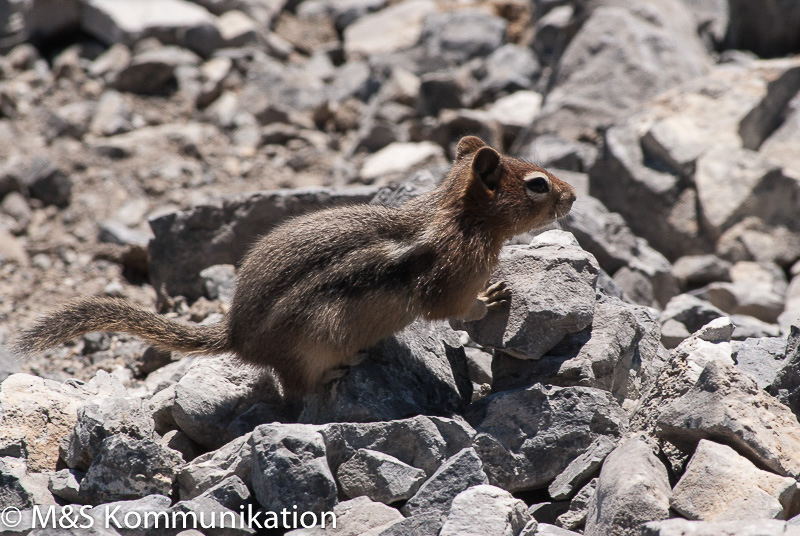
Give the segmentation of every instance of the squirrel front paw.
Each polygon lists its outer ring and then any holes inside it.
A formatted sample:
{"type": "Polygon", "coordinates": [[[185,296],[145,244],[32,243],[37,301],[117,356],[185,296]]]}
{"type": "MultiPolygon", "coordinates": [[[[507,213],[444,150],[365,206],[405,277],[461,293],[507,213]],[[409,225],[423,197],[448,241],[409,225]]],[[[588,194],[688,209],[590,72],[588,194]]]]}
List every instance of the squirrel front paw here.
{"type": "Polygon", "coordinates": [[[490,310],[500,308],[506,305],[511,298],[512,294],[511,289],[507,287],[506,281],[500,281],[488,287],[478,297],[490,310]]]}

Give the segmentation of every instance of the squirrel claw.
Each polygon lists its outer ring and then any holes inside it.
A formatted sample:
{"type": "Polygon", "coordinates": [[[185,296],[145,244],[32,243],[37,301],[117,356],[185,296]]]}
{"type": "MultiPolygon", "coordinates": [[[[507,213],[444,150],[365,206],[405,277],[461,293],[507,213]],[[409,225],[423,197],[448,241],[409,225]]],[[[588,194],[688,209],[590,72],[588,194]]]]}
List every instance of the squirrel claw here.
{"type": "Polygon", "coordinates": [[[496,309],[505,306],[511,298],[512,294],[511,289],[507,288],[507,285],[505,281],[500,281],[488,287],[479,297],[480,300],[484,302],[489,309],[496,309]]]}

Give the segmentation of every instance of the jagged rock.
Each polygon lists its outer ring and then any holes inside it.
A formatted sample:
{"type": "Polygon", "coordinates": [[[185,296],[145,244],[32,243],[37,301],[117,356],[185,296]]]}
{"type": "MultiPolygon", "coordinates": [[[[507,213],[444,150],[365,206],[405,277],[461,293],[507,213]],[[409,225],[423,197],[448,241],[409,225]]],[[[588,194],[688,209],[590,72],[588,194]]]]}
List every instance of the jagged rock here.
{"type": "MultiPolygon", "coordinates": [[[[118,532],[126,536],[139,533],[144,529],[155,530],[153,519],[148,519],[148,515],[162,515],[168,511],[171,501],[167,495],[151,494],[138,499],[130,500],[109,502],[101,505],[97,505],[86,513],[92,518],[94,526],[103,528],[107,527],[116,533],[118,532]],[[141,529],[127,529],[133,525],[140,525],[141,529]]],[[[165,519],[160,518],[162,531],[165,519]]]]}
{"type": "Polygon", "coordinates": [[[638,536],[644,523],[669,517],[669,500],[671,491],[666,468],[655,455],[651,446],[640,438],[634,437],[621,444],[606,458],[598,481],[597,490],[588,512],[584,534],[588,536],[604,536],[610,534],[625,536],[638,536]]]}
{"type": "Polygon", "coordinates": [[[333,473],[337,472],[340,465],[350,458],[360,449],[364,448],[388,454],[409,465],[423,470],[429,477],[437,470],[444,459],[453,455],[470,445],[475,432],[462,422],[450,419],[421,416],[411,418],[372,423],[331,423],[320,430],[325,440],[329,464],[333,473]]]}
{"type": "Polygon", "coordinates": [[[800,258],[800,236],[796,231],[782,223],[770,224],[759,217],[753,216],[746,216],[742,221],[733,225],[722,233],[717,242],[717,254],[731,261],[742,261],[773,262],[783,266],[791,265],[796,259],[800,258]]]}
{"type": "Polygon", "coordinates": [[[756,519],[785,519],[794,513],[795,502],[800,491],[795,480],[788,477],[780,477],[772,473],[758,469],[753,463],[739,455],[732,448],[705,440],[701,440],[682,477],[673,490],[669,505],[686,518],[707,521],[726,521],[756,519]]]}
{"type": "Polygon", "coordinates": [[[663,350],[659,344],[659,332],[656,319],[651,311],[644,307],[627,304],[615,298],[604,298],[596,302],[593,324],[581,331],[568,335],[542,358],[537,360],[520,360],[498,353],[492,363],[493,391],[498,392],[539,382],[563,386],[577,385],[604,389],[610,391],[624,408],[631,409],[661,367],[664,359],[663,350]]]}
{"type": "Polygon", "coordinates": [[[710,63],[703,46],[695,33],[691,18],[680,2],[671,2],[660,6],[658,11],[640,5],[635,9],[613,6],[596,7],[560,57],[558,72],[541,115],[534,125],[536,132],[556,132],[569,139],[578,139],[581,133],[588,133],[599,127],[607,126],[636,106],[664,90],[688,79],[704,74],[710,63]],[[651,70],[648,58],[655,56],[661,69],[651,70]],[[622,79],[631,81],[619,88],[622,79]],[[614,98],[609,97],[612,86],[614,98]]]}
{"type": "Polygon", "coordinates": [[[667,304],[661,316],[662,336],[662,341],[667,348],[674,348],[693,333],[714,319],[726,316],[722,311],[708,302],[690,294],[679,294],[671,299],[667,304]]]}
{"type": "Polygon", "coordinates": [[[762,338],[748,338],[741,342],[732,343],[733,352],[732,356],[738,369],[754,378],[760,388],[765,389],[774,382],[779,371],[782,367],[787,356],[787,337],[764,337],[762,338]]]}
{"type": "Polygon", "coordinates": [[[800,536],[800,527],[795,527],[784,521],[771,520],[710,522],[691,521],[682,519],[670,519],[670,520],[647,523],[642,527],[641,536],[772,536],[800,536]]]}
{"type": "Polygon", "coordinates": [[[299,512],[314,512],[318,514],[331,510],[337,504],[337,487],[326,457],[326,445],[318,427],[312,425],[288,424],[276,424],[257,426],[251,437],[253,462],[252,485],[256,500],[266,511],[279,512],[283,507],[291,511],[295,506],[299,512]]]}
{"type": "Polygon", "coordinates": [[[766,390],[779,399],[782,403],[787,405],[796,415],[800,412],[800,327],[793,325],[790,329],[786,344],[783,363],[771,384],[766,390]]]}
{"type": "Polygon", "coordinates": [[[54,470],[58,459],[59,442],[70,434],[77,421],[77,410],[86,398],[93,395],[112,396],[123,396],[127,394],[118,380],[113,380],[106,372],[102,371],[86,385],[60,383],[24,374],[14,374],[5,379],[0,388],[0,413],[4,416],[0,423],[0,436],[8,441],[21,440],[27,453],[28,469],[36,472],[54,470]]]}
{"type": "Polygon", "coordinates": [[[730,339],[734,328],[731,322],[726,316],[712,321],[680,344],[672,351],[664,367],[644,394],[631,415],[631,430],[652,432],[656,425],[659,413],[665,404],[682,396],[695,384],[705,366],[712,361],[719,361],[732,364],[730,339]]]}
{"type": "MultiPolygon", "coordinates": [[[[238,477],[232,476],[210,489],[190,500],[184,500],[176,503],[168,509],[167,514],[171,517],[176,514],[191,514],[202,515],[207,517],[216,516],[216,522],[212,529],[214,534],[222,534],[234,536],[256,534],[255,527],[249,526],[238,515],[246,510],[242,508],[249,503],[250,493],[247,487],[238,477]]],[[[190,516],[185,524],[185,528],[193,528],[197,526],[190,516]]],[[[178,520],[178,528],[182,528],[180,522],[178,520]]],[[[179,517],[175,519],[183,519],[179,517]]]]}
{"type": "Polygon", "coordinates": [[[198,53],[208,54],[222,44],[214,17],[202,7],[184,0],[89,0],[82,10],[81,25],[83,30],[110,45],[120,43],[130,46],[147,37],[154,37],[165,44],[174,44],[195,49],[198,53]]]}
{"type": "Polygon", "coordinates": [[[91,504],[98,504],[118,500],[136,499],[152,494],[169,495],[177,475],[184,463],[179,453],[162,446],[151,439],[134,439],[124,434],[118,434],[104,439],[80,486],[80,493],[91,504]]]}
{"type": "Polygon", "coordinates": [[[48,488],[52,494],[70,503],[82,504],[84,500],[79,491],[80,483],[86,473],[73,469],[63,469],[54,473],[50,478],[48,488]]]}
{"type": "Polygon", "coordinates": [[[559,527],[570,530],[584,527],[588,513],[596,492],[597,486],[598,478],[594,478],[581,488],[568,504],[568,508],[555,519],[555,524],[559,527]]]}
{"type": "Polygon", "coordinates": [[[506,281],[513,294],[510,304],[510,311],[490,311],[484,319],[474,322],[450,321],[454,329],[465,329],[472,339],[483,346],[502,350],[519,359],[540,359],[568,334],[581,331],[592,323],[595,304],[595,286],[599,270],[596,260],[579,247],[573,236],[563,231],[548,231],[538,236],[529,246],[506,246],[500,254],[500,263],[491,281],[506,281]]]}
{"type": "MultiPolygon", "coordinates": [[[[57,503],[48,489],[49,476],[45,474],[29,473],[29,467],[24,459],[5,457],[0,457],[0,500],[5,507],[11,507],[21,509],[32,507],[36,505],[49,505],[57,503]]],[[[2,521],[6,521],[5,517],[2,521]]]]}
{"type": "Polygon", "coordinates": [[[463,9],[434,13],[426,17],[420,37],[420,44],[425,50],[426,56],[442,59],[453,64],[460,64],[476,57],[486,57],[499,48],[505,41],[506,21],[500,17],[492,15],[483,10],[471,9],[463,9]]]}
{"type": "Polygon", "coordinates": [[[262,370],[255,369],[235,360],[230,355],[196,360],[176,385],[172,415],[178,427],[190,438],[199,444],[212,449],[217,448],[232,440],[243,432],[235,426],[237,417],[258,402],[265,402],[274,408],[273,418],[266,422],[286,419],[282,412],[280,392],[273,376],[262,370]]]}
{"type": "Polygon", "coordinates": [[[488,485],[478,485],[467,489],[458,494],[453,501],[446,521],[440,532],[440,536],[466,536],[472,534],[490,534],[500,536],[517,536],[531,519],[524,502],[515,498],[507,491],[488,485]]]}
{"type": "Polygon", "coordinates": [[[341,492],[348,497],[366,496],[375,501],[389,504],[410,498],[418,489],[425,479],[425,472],[421,470],[408,465],[387,454],[367,449],[360,449],[348,461],[339,466],[336,476],[341,492]]]}
{"type": "Polygon", "coordinates": [[[733,265],[730,272],[732,282],[718,282],[710,284],[695,292],[700,296],[705,298],[721,310],[734,314],[750,315],[766,322],[775,322],[783,310],[785,295],[788,284],[784,274],[780,267],[772,263],[760,263],[741,261],[733,265]]]}
{"type": "Polygon", "coordinates": [[[348,58],[356,58],[375,54],[395,52],[416,45],[422,33],[424,18],[429,14],[435,11],[437,5],[431,0],[406,0],[399,3],[373,13],[363,16],[348,26],[344,32],[344,49],[348,58]]]}
{"type": "Polygon", "coordinates": [[[699,287],[714,281],[726,281],[730,279],[729,271],[732,265],[731,263],[712,254],[706,254],[702,255],[689,255],[681,257],[674,262],[672,268],[672,272],[680,284],[682,288],[699,287]]]}
{"type": "Polygon", "coordinates": [[[729,445],[758,465],[785,476],[797,477],[800,473],[800,426],[790,409],[759,389],[755,381],[737,370],[734,365],[720,361],[711,361],[706,365],[694,386],[680,398],[664,405],[658,419],[658,435],[672,443],[685,452],[691,452],[701,438],[729,445]]]}
{"type": "Polygon", "coordinates": [[[322,207],[330,207],[359,202],[365,202],[372,198],[377,190],[371,187],[345,189],[313,188],[269,191],[250,194],[242,194],[225,197],[214,203],[198,206],[188,211],[174,213],[159,217],[150,222],[154,235],[149,248],[151,259],[150,272],[151,280],[155,288],[164,288],[169,295],[183,295],[194,299],[206,294],[199,272],[209,266],[220,264],[236,264],[246,252],[255,239],[283,220],[322,207]]]}
{"type": "MultiPolygon", "coordinates": [[[[358,497],[351,500],[342,502],[333,507],[332,511],[336,521],[336,527],[329,526],[325,528],[317,527],[286,532],[286,536],[333,536],[364,535],[375,536],[389,534],[396,525],[403,522],[404,518],[398,511],[379,502],[374,502],[366,497],[358,497]]],[[[413,532],[407,534],[413,536],[413,532]]]]}
{"type": "Polygon", "coordinates": [[[408,517],[423,513],[439,513],[443,522],[448,513],[455,498],[459,493],[473,486],[489,483],[484,472],[482,463],[476,450],[472,448],[465,448],[445,461],[428,480],[423,483],[419,489],[406,503],[401,510],[404,515],[408,517]]]}
{"type": "Polygon", "coordinates": [[[369,421],[386,421],[401,418],[410,414],[449,414],[460,411],[471,398],[472,393],[464,353],[457,336],[443,324],[417,321],[401,332],[385,339],[366,351],[366,358],[362,363],[351,368],[346,375],[325,388],[323,392],[306,397],[300,418],[302,422],[322,423],[336,421],[364,422],[369,421]],[[398,384],[405,387],[401,390],[397,389],[398,384]]]}
{"type": "Polygon", "coordinates": [[[571,502],[569,501],[548,501],[541,503],[537,503],[530,506],[528,510],[532,517],[541,523],[555,524],[557,518],[569,510],[571,502]]]}
{"type": "Polygon", "coordinates": [[[607,455],[615,448],[616,444],[608,437],[600,436],[583,453],[572,461],[565,469],[548,487],[548,494],[555,500],[563,500],[568,499],[591,479],[599,470],[607,455]]]}
{"type": "Polygon", "coordinates": [[[246,434],[215,450],[201,455],[186,464],[181,470],[177,478],[179,486],[179,495],[182,500],[190,500],[234,475],[249,485],[253,474],[251,434],[246,434]]]}
{"type": "Polygon", "coordinates": [[[477,431],[473,444],[482,460],[490,483],[512,492],[543,487],[557,476],[599,436],[620,437],[627,429],[627,417],[609,392],[583,387],[556,387],[537,384],[529,388],[497,393],[472,404],[467,411],[467,418],[477,431]]]}
{"type": "Polygon", "coordinates": [[[105,439],[119,433],[123,433],[133,439],[153,439],[155,434],[154,420],[144,409],[141,400],[130,398],[98,398],[81,406],[77,410],[78,420],[69,438],[68,446],[61,455],[68,467],[82,471],[87,471],[105,439]]]}

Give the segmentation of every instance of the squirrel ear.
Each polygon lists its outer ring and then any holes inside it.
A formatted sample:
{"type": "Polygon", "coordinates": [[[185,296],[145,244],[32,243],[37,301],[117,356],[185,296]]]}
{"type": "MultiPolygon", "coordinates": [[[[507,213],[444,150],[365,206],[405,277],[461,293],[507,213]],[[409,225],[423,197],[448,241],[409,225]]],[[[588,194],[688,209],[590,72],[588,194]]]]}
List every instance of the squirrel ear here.
{"type": "Polygon", "coordinates": [[[492,191],[496,188],[499,181],[500,161],[501,158],[498,152],[488,146],[484,146],[478,150],[473,159],[472,166],[473,175],[475,180],[480,180],[487,189],[492,191]]]}
{"type": "Polygon", "coordinates": [[[473,153],[479,149],[486,146],[486,143],[481,139],[475,136],[465,136],[458,142],[456,153],[456,160],[459,160],[468,155],[473,153]]]}

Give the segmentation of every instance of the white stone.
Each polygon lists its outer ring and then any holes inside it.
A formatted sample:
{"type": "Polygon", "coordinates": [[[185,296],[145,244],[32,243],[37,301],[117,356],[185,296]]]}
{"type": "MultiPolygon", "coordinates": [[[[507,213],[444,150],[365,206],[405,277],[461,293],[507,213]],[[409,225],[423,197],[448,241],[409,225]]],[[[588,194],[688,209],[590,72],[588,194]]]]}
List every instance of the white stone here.
{"type": "Polygon", "coordinates": [[[500,98],[491,105],[488,110],[490,116],[501,124],[504,128],[513,127],[518,127],[523,128],[530,125],[540,112],[543,98],[541,94],[534,91],[525,90],[521,90],[500,98]]]}
{"type": "Polygon", "coordinates": [[[344,48],[348,57],[357,56],[357,57],[383,53],[388,53],[411,47],[419,42],[425,16],[435,11],[437,2],[430,0],[407,0],[372,14],[362,17],[348,27],[344,33],[344,48]]]}
{"type": "Polygon", "coordinates": [[[406,172],[427,161],[438,158],[443,159],[444,153],[441,147],[433,142],[410,143],[394,142],[366,158],[361,169],[361,177],[367,180],[373,180],[391,173],[401,173],[406,172]]]}
{"type": "Polygon", "coordinates": [[[449,514],[439,536],[477,536],[481,535],[504,536],[516,536],[526,525],[530,521],[531,517],[524,502],[513,497],[509,492],[491,485],[478,485],[461,492],[453,501],[449,514]]]}

